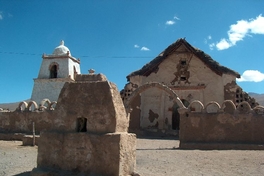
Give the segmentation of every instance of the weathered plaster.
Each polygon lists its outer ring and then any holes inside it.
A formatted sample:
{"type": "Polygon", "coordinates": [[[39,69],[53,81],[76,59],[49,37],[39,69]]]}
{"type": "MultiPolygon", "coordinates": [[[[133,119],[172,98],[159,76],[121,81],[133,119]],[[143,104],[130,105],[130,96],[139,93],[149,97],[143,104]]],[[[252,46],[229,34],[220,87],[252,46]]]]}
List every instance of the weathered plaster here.
{"type": "MultiPolygon", "coordinates": [[[[180,134],[180,148],[205,149],[264,149],[263,145],[264,143],[264,131],[262,127],[264,123],[263,113],[259,113],[259,111],[255,111],[255,109],[251,109],[249,104],[247,102],[239,103],[239,107],[232,112],[226,111],[224,106],[219,107],[219,111],[215,113],[209,113],[205,111],[199,112],[193,112],[184,110],[180,111],[181,115],[180,134]]],[[[264,109],[264,107],[258,107],[258,109],[264,109]]]]}
{"type": "MultiPolygon", "coordinates": [[[[140,80],[139,76],[131,77],[130,80],[132,83],[136,83],[140,85],[150,82],[159,82],[168,86],[182,99],[187,100],[189,103],[194,100],[197,99],[204,103],[212,101],[223,102],[224,98],[223,82],[227,82],[236,78],[226,75],[222,77],[214,72],[209,68],[199,59],[194,55],[189,54],[191,53],[184,53],[180,54],[173,54],[169,55],[167,59],[160,63],[159,68],[157,72],[152,72],[148,77],[142,76],[140,80]],[[177,69],[182,60],[185,60],[187,65],[185,70],[188,70],[188,84],[184,81],[179,82],[179,78],[172,85],[171,81],[175,79],[175,74],[173,73],[178,73],[177,69]]],[[[151,126],[153,126],[153,122],[146,120],[150,109],[159,115],[158,121],[160,129],[165,128],[169,125],[171,125],[171,120],[170,120],[168,125],[165,124],[165,119],[171,119],[171,112],[167,110],[172,107],[173,103],[169,99],[167,95],[161,90],[153,88],[141,93],[141,127],[145,128],[151,126]]],[[[201,107],[194,105],[193,108],[199,111],[201,107]]],[[[133,115],[131,118],[135,118],[133,115]]]]}

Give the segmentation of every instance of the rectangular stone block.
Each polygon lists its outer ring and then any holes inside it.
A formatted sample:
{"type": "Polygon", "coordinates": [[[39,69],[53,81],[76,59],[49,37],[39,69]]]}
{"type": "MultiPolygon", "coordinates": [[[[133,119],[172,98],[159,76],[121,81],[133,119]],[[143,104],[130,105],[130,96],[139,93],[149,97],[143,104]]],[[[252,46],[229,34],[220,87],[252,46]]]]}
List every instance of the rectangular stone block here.
{"type": "Polygon", "coordinates": [[[37,173],[57,174],[66,172],[69,174],[81,173],[87,175],[123,176],[132,174],[135,168],[136,142],[136,138],[135,134],[127,133],[110,133],[102,135],[98,135],[86,133],[68,133],[46,132],[41,134],[39,141],[37,164],[37,169],[34,169],[31,175],[38,175],[37,173]]]}

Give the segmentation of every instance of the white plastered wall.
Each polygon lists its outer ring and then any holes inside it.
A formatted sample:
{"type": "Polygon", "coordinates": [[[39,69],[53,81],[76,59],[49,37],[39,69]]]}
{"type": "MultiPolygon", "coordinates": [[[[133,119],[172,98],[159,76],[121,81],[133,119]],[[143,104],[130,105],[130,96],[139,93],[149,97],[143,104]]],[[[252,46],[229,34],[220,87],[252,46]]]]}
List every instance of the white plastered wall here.
{"type": "Polygon", "coordinates": [[[61,90],[63,87],[66,81],[65,80],[49,79],[35,79],[34,82],[34,86],[33,88],[31,100],[34,100],[38,105],[44,99],[48,99],[51,101],[57,101],[59,95],[61,90]]]}

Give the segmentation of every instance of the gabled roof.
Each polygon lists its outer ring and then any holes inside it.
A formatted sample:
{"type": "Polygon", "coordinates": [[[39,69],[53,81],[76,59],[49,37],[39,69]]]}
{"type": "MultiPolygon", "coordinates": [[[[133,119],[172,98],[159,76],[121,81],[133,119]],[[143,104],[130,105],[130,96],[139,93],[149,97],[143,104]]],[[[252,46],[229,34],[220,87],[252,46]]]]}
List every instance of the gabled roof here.
{"type": "Polygon", "coordinates": [[[238,78],[240,78],[240,74],[226,67],[222,66],[217,62],[212,59],[209,55],[198,49],[192,46],[184,39],[180,38],[174,43],[169,46],[153,60],[145,65],[139,70],[133,72],[127,76],[128,82],[130,77],[138,75],[143,76],[148,76],[153,72],[157,71],[160,64],[171,54],[175,51],[181,46],[184,45],[189,51],[195,55],[206,65],[213,71],[217,74],[221,76],[223,74],[228,74],[236,76],[238,78]]]}

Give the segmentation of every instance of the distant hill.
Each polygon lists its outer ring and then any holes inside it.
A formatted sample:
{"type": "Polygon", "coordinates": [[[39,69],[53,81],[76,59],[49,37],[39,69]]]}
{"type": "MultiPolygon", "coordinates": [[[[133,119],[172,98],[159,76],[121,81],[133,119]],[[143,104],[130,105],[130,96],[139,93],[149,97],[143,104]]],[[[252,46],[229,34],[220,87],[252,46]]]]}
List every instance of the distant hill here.
{"type": "Polygon", "coordinates": [[[259,94],[250,92],[248,93],[250,97],[251,96],[252,98],[256,98],[255,99],[260,105],[264,106],[264,94],[259,94]]]}
{"type": "MultiPolygon", "coordinates": [[[[7,109],[9,109],[11,111],[15,111],[19,104],[21,102],[23,101],[21,101],[19,102],[10,103],[6,103],[0,104],[0,108],[7,109]]],[[[29,100],[24,100],[24,101],[29,102],[29,100]]]]}

